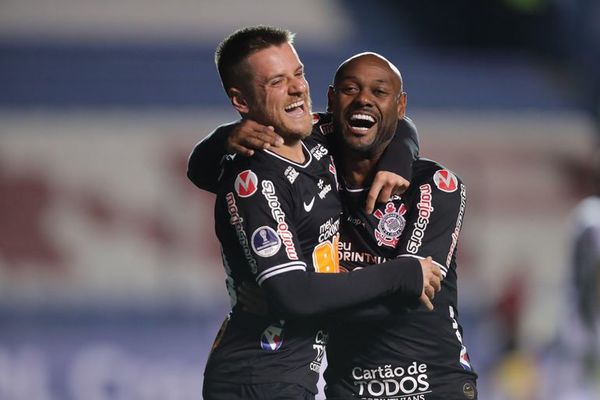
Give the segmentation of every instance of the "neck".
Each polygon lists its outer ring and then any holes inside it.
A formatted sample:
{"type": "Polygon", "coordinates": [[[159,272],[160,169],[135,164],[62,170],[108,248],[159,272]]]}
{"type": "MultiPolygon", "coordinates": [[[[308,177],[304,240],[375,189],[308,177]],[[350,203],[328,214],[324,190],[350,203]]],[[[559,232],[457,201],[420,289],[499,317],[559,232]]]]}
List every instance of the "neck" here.
{"type": "Polygon", "coordinates": [[[342,157],[342,168],[343,176],[347,184],[353,187],[365,187],[371,184],[376,171],[376,165],[380,157],[379,156],[370,158],[358,157],[354,157],[349,154],[342,157]]]}
{"type": "Polygon", "coordinates": [[[292,161],[300,164],[305,162],[305,157],[301,140],[285,140],[285,143],[283,145],[276,147],[270,147],[270,151],[292,161]]]}

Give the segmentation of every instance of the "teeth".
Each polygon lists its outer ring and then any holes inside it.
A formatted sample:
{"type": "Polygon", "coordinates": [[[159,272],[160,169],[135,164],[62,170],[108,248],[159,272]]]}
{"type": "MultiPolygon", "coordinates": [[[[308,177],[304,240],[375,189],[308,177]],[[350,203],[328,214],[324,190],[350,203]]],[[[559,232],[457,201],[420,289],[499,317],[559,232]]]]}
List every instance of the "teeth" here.
{"type": "Polygon", "coordinates": [[[301,101],[296,102],[289,105],[284,108],[287,112],[288,111],[294,108],[302,106],[304,103],[305,102],[301,100],[301,101]]]}
{"type": "Polygon", "coordinates": [[[366,114],[354,114],[351,116],[351,120],[356,120],[356,119],[369,121],[370,122],[375,123],[375,119],[371,116],[366,114]]]}

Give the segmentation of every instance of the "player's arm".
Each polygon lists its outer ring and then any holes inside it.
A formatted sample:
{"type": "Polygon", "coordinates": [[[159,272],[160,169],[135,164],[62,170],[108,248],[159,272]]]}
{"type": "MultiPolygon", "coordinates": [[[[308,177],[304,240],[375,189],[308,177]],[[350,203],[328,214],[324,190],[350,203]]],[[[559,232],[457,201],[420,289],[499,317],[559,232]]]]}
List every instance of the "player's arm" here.
{"type": "MultiPolygon", "coordinates": [[[[367,269],[344,274],[333,274],[309,272],[312,260],[322,255],[321,248],[315,250],[312,259],[304,259],[294,224],[294,199],[298,196],[293,191],[285,176],[262,176],[257,172],[253,182],[254,192],[250,194],[246,188],[243,197],[235,196],[235,188],[227,194],[228,202],[220,205],[230,214],[235,211],[235,215],[228,215],[230,223],[235,224],[238,239],[258,285],[264,289],[271,309],[283,317],[300,317],[325,313],[398,292],[404,293],[406,296],[418,298],[423,290],[423,282],[422,261],[415,259],[398,259],[380,268],[367,269]],[[243,235],[238,233],[243,229],[243,235]]],[[[338,256],[333,247],[335,242],[332,237],[328,243],[332,246],[332,255],[338,256]]],[[[247,183],[248,172],[244,171],[237,177],[245,178],[247,183]]],[[[217,229],[225,229],[221,225],[217,229]]]]}
{"type": "MultiPolygon", "coordinates": [[[[454,273],[451,268],[455,256],[457,243],[462,225],[466,204],[466,188],[462,180],[450,171],[445,169],[440,169],[432,173],[428,180],[419,183],[418,198],[415,202],[419,204],[407,215],[406,226],[397,247],[399,257],[421,259],[431,256],[434,264],[438,266],[444,277],[449,273],[454,273]]],[[[338,320],[345,321],[377,319],[387,318],[395,313],[413,305],[414,301],[398,295],[391,295],[379,301],[375,301],[343,310],[332,317],[338,320]]],[[[376,269],[386,264],[380,264],[369,268],[376,269]]]]}
{"type": "Polygon", "coordinates": [[[340,274],[329,274],[295,271],[278,276],[261,283],[267,294],[271,309],[283,317],[303,317],[332,312],[395,293],[401,293],[408,298],[418,299],[423,290],[423,278],[420,263],[407,263],[407,259],[397,259],[387,265],[376,268],[371,268],[340,274]]]}
{"type": "Polygon", "coordinates": [[[195,146],[188,159],[187,177],[199,188],[215,193],[217,188],[221,161],[226,154],[240,154],[246,156],[252,156],[255,149],[262,149],[283,144],[283,139],[275,133],[272,127],[259,124],[251,120],[243,120],[221,125],[199,142],[195,146]]]}
{"type": "Polygon", "coordinates": [[[460,178],[449,170],[442,168],[435,168],[428,179],[420,183],[417,192],[418,198],[414,199],[416,206],[407,216],[406,226],[397,247],[399,258],[420,258],[431,256],[435,264],[439,266],[444,277],[450,273],[455,273],[451,267],[455,261],[456,249],[466,207],[466,187],[460,178]]]}

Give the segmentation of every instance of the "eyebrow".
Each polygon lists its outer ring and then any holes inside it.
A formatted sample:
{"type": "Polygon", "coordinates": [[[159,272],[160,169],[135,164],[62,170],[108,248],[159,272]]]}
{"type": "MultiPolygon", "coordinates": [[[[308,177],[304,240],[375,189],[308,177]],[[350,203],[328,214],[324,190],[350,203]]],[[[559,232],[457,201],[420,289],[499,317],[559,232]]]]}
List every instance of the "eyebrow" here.
{"type": "MultiPolygon", "coordinates": [[[[341,81],[354,79],[357,80],[358,78],[357,76],[353,75],[349,75],[347,76],[343,76],[338,79],[338,82],[342,82],[341,81]]],[[[379,83],[389,84],[393,84],[394,83],[390,80],[382,79],[375,79],[374,82],[379,83]]]]}
{"type": "MultiPolygon", "coordinates": [[[[285,73],[278,73],[280,74],[273,75],[266,78],[265,82],[269,82],[274,79],[284,77],[285,75],[285,73]]],[[[300,64],[294,71],[294,73],[301,71],[304,69],[304,65],[300,64]]]]}

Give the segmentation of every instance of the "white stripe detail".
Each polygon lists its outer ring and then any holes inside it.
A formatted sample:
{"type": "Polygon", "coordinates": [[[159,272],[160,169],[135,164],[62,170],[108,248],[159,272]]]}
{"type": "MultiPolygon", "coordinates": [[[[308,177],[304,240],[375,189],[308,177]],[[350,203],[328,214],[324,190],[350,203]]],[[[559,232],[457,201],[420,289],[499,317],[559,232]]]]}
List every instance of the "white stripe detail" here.
{"type": "MultiPolygon", "coordinates": [[[[432,261],[435,265],[439,267],[444,278],[445,278],[448,271],[448,268],[432,259],[432,261]]],[[[421,256],[409,254],[403,254],[398,256],[399,257],[409,257],[416,258],[420,260],[422,260],[426,258],[421,256]]]]}
{"type": "Polygon", "coordinates": [[[269,268],[258,275],[256,279],[258,284],[260,285],[267,279],[271,277],[276,275],[294,270],[299,270],[306,271],[306,263],[302,262],[289,262],[291,263],[286,263],[269,268]]]}
{"type": "Polygon", "coordinates": [[[264,152],[284,161],[288,163],[303,169],[309,166],[312,160],[312,154],[308,149],[304,143],[305,142],[301,142],[303,147],[306,151],[308,154],[308,160],[305,161],[304,164],[300,164],[281,156],[267,149],[262,150],[264,151],[264,152]]]}

